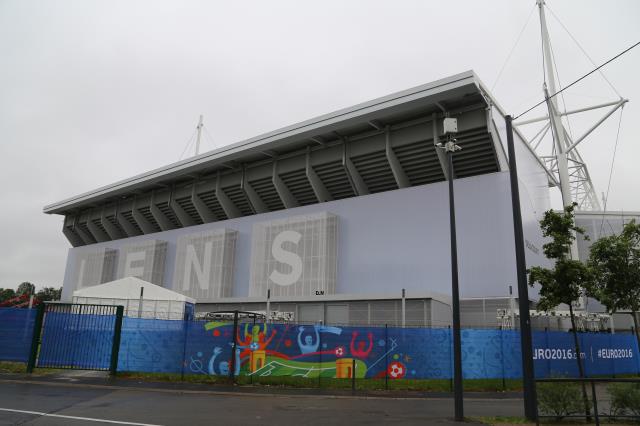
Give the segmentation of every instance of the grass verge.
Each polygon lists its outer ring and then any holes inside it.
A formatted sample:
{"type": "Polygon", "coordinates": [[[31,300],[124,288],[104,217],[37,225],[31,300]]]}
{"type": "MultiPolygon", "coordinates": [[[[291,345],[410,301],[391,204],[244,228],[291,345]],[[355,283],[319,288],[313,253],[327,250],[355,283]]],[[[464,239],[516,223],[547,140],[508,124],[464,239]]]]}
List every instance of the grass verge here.
{"type": "MultiPolygon", "coordinates": [[[[236,378],[236,384],[243,385],[272,386],[298,388],[347,389],[352,389],[352,379],[316,378],[310,378],[283,376],[255,377],[243,375],[236,378]]],[[[413,380],[409,379],[388,380],[385,384],[385,379],[356,379],[355,386],[357,390],[387,390],[410,391],[451,392],[451,381],[446,379],[413,380]]],[[[159,373],[118,372],[118,378],[145,381],[159,381],[216,384],[231,384],[228,377],[202,375],[187,375],[159,373]]],[[[464,380],[465,391],[488,392],[518,391],[522,389],[521,380],[484,379],[470,380],[464,380]]]]}
{"type": "MultiPolygon", "coordinates": [[[[26,363],[5,361],[0,361],[0,373],[26,374],[26,363]]],[[[57,373],[64,370],[54,369],[35,369],[33,374],[37,376],[49,375],[57,373]]]]}

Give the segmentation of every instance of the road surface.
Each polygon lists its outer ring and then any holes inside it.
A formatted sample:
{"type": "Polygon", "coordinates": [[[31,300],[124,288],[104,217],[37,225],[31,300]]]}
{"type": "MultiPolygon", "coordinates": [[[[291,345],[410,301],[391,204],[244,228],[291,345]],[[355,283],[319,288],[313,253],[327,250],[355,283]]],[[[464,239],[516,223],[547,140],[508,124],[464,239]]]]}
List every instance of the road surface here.
{"type": "MultiPolygon", "coordinates": [[[[451,398],[420,399],[416,398],[399,399],[386,397],[338,397],[296,394],[292,389],[292,395],[279,395],[164,389],[155,389],[44,382],[36,383],[17,380],[0,380],[0,425],[97,425],[101,424],[142,425],[250,425],[315,426],[396,424],[401,425],[452,424],[453,402],[451,398]]],[[[466,416],[522,416],[522,401],[518,399],[469,399],[465,401],[466,416]]]]}

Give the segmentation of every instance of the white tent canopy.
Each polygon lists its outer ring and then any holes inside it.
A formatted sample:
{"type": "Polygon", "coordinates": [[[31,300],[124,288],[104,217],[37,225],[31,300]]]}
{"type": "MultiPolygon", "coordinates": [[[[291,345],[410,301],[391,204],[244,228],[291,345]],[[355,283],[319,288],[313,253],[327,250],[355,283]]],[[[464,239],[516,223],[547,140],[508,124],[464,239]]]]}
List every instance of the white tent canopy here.
{"type": "Polygon", "coordinates": [[[121,305],[125,307],[125,316],[144,318],[175,319],[183,319],[186,305],[195,305],[195,300],[182,294],[173,291],[135,277],[127,277],[99,285],[87,287],[73,292],[73,303],[108,305],[121,305]]]}
{"type": "Polygon", "coordinates": [[[99,285],[88,287],[74,291],[73,296],[78,297],[105,298],[130,299],[140,299],[140,289],[143,288],[143,300],[165,300],[178,301],[190,303],[195,303],[195,300],[179,293],[173,291],[135,277],[127,277],[99,285]]]}

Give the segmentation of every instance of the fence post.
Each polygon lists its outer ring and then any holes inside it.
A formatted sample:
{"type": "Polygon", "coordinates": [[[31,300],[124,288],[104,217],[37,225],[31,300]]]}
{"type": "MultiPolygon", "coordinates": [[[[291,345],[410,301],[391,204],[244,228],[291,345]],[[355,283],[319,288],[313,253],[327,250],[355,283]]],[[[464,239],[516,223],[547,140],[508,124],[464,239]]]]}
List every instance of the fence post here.
{"type": "Polygon", "coordinates": [[[352,360],[352,394],[355,394],[356,386],[356,381],[355,383],[356,375],[356,360],[354,357],[352,360]]]}
{"type": "Polygon", "coordinates": [[[31,374],[35,368],[39,347],[41,332],[43,321],[45,309],[45,303],[38,304],[35,320],[29,357],[27,367],[27,373],[31,374]]]}
{"type": "Polygon", "coordinates": [[[232,383],[235,383],[235,356],[237,344],[237,340],[238,318],[238,312],[237,309],[234,313],[233,333],[232,340],[232,348],[230,360],[229,365],[229,377],[232,383]]]}
{"type": "Polygon", "coordinates": [[[385,390],[388,390],[388,354],[389,350],[387,349],[389,344],[388,339],[388,324],[385,324],[385,376],[384,374],[385,380],[385,390]]]}
{"type": "Polygon", "coordinates": [[[322,332],[318,332],[319,355],[318,353],[319,358],[318,377],[318,387],[321,388],[321,384],[322,364],[322,353],[323,349],[322,342],[322,332]]]}
{"type": "Polygon", "coordinates": [[[112,377],[116,377],[118,362],[121,337],[122,324],[123,320],[124,306],[121,305],[116,307],[116,318],[115,323],[111,357],[110,374],[112,377]]]}
{"type": "Polygon", "coordinates": [[[593,403],[594,414],[595,420],[595,425],[598,426],[600,425],[598,409],[597,402],[597,397],[596,393],[595,384],[593,380],[592,379],[591,383],[593,403]]]}
{"type": "Polygon", "coordinates": [[[449,324],[448,328],[449,346],[448,344],[449,351],[449,355],[450,367],[449,371],[450,379],[450,391],[453,392],[453,363],[452,356],[453,358],[452,349],[452,342],[451,327],[449,324]]]}
{"type": "Polygon", "coordinates": [[[185,319],[183,319],[184,324],[183,345],[183,354],[182,358],[183,358],[181,370],[181,380],[184,381],[184,374],[186,359],[186,352],[188,333],[189,322],[185,319]]]}
{"type": "Polygon", "coordinates": [[[499,328],[500,338],[501,347],[500,349],[501,367],[502,379],[502,383],[503,391],[506,391],[506,386],[504,362],[505,353],[504,344],[504,331],[506,330],[500,329],[499,328]]]}

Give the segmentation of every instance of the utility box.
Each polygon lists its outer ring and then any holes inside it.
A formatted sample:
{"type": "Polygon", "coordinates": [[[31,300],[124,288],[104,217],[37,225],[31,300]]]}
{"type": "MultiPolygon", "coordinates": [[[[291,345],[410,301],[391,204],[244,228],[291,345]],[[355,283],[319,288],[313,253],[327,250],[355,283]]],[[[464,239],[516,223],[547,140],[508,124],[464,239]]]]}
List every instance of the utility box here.
{"type": "Polygon", "coordinates": [[[457,119],[456,118],[452,118],[446,117],[448,118],[444,118],[443,125],[443,130],[444,134],[457,133],[458,131],[457,119]]]}

